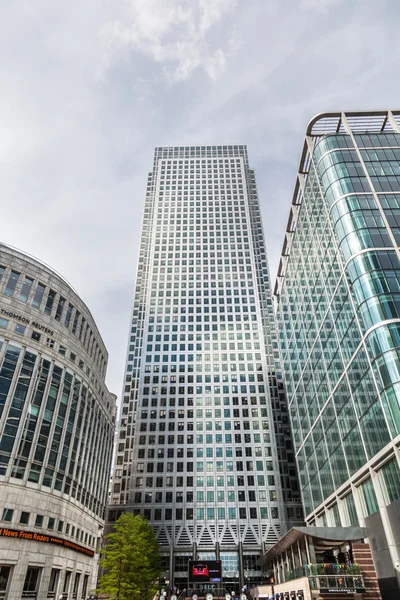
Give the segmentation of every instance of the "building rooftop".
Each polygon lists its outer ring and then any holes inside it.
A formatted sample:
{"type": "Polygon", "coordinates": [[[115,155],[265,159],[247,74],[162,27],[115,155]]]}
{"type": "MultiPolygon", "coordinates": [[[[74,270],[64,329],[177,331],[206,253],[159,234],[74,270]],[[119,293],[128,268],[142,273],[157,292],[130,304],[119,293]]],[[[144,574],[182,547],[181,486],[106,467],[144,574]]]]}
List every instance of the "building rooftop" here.
{"type": "Polygon", "coordinates": [[[307,126],[305,139],[299,164],[285,236],[274,290],[274,294],[278,299],[283,285],[287,263],[296,226],[299,209],[302,203],[303,194],[311,164],[311,157],[315,141],[322,136],[331,134],[392,133],[400,133],[400,110],[376,110],[374,111],[357,111],[320,113],[313,117],[307,126]]]}

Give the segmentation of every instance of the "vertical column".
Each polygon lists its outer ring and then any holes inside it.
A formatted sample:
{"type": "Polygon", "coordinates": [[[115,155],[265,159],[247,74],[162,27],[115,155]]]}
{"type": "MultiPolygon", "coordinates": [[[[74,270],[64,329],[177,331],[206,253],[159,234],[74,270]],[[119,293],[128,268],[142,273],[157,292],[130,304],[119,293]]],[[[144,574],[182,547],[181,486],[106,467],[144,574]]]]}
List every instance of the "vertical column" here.
{"type": "Polygon", "coordinates": [[[240,590],[244,584],[244,574],[243,553],[243,543],[239,542],[238,548],[239,568],[239,584],[240,590]]]}

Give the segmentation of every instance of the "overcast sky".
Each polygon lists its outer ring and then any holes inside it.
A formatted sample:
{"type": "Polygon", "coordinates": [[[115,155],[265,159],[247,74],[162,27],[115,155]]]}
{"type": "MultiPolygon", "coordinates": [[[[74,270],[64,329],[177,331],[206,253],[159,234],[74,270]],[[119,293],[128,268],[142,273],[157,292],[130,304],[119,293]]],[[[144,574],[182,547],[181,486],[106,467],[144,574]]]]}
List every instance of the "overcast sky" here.
{"type": "Polygon", "coordinates": [[[306,125],[314,114],[328,110],[400,108],[400,56],[399,33],[400,3],[396,0],[69,0],[63,3],[56,0],[3,1],[0,28],[0,120],[0,239],[44,260],[68,279],[93,313],[110,354],[107,383],[120,397],[147,174],[152,165],[154,146],[247,143],[251,165],[256,169],[271,271],[275,277],[306,125]]]}

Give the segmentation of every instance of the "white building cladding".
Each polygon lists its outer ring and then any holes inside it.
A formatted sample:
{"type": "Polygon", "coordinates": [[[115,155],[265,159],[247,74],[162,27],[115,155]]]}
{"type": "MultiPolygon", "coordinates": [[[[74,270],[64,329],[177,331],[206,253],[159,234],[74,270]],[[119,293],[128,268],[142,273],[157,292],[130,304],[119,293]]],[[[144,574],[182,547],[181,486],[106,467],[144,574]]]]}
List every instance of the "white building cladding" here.
{"type": "Polygon", "coordinates": [[[112,451],[115,414],[115,396],[109,393],[104,382],[107,363],[107,352],[89,310],[63,278],[40,262],[19,251],[0,243],[0,598],[42,597],[85,598],[96,585],[98,536],[102,533],[112,451]]]}
{"type": "Polygon", "coordinates": [[[256,582],[255,562],[264,544],[277,541],[281,525],[301,516],[286,405],[274,328],[268,269],[254,173],[249,167],[246,146],[156,148],[153,171],[149,173],[136,284],[111,502],[108,518],[110,525],[125,508],[143,513],[155,529],[164,558],[165,573],[181,584],[187,582],[187,562],[194,552],[197,559],[221,558],[226,581],[238,582],[245,574],[256,582]]]}

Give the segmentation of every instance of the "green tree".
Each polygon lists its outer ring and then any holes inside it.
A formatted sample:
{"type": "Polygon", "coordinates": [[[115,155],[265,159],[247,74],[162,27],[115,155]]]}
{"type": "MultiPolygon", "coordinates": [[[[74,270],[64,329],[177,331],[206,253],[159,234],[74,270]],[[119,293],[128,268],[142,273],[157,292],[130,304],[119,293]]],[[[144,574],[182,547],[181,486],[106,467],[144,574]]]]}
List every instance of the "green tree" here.
{"type": "Polygon", "coordinates": [[[116,521],[114,531],[105,537],[106,545],[102,553],[100,564],[104,571],[104,575],[100,578],[98,592],[106,595],[116,600],[152,600],[158,588],[158,579],[161,572],[158,545],[155,535],[146,520],[139,516],[131,513],[125,513],[116,521]]]}

